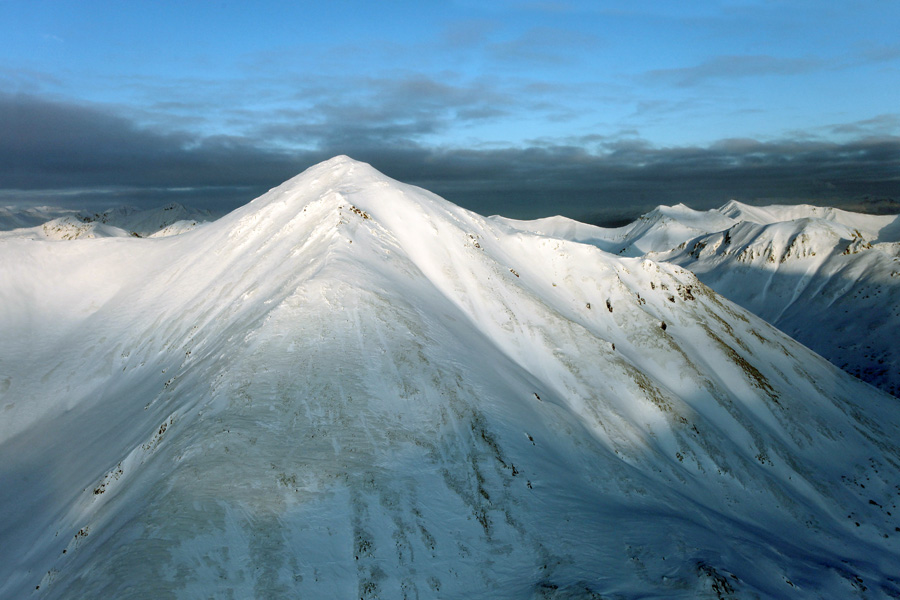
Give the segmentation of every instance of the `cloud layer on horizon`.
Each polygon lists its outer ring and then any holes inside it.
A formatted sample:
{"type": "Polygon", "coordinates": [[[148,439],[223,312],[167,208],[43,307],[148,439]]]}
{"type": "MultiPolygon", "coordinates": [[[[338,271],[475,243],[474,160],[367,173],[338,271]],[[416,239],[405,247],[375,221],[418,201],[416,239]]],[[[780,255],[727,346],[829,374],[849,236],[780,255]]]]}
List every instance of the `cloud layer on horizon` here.
{"type": "Polygon", "coordinates": [[[733,198],[750,202],[810,202],[852,207],[869,198],[900,199],[900,136],[877,135],[880,119],[832,126],[833,131],[856,136],[844,142],[826,141],[806,131],[782,140],[725,139],[704,147],[656,147],[627,132],[617,136],[586,135],[575,139],[535,140],[521,146],[476,146],[472,148],[429,145],[419,135],[433,117],[427,93],[430,89],[436,107],[447,94],[454,99],[453,109],[476,111],[489,105],[461,90],[423,80],[408,80],[422,99],[421,119],[410,119],[407,128],[396,126],[390,115],[355,114],[357,106],[336,106],[312,123],[295,114],[296,131],[279,134],[310,140],[306,149],[288,150],[270,141],[278,132],[263,128],[245,136],[210,136],[140,124],[105,106],[88,105],[27,95],[0,95],[0,204],[52,204],[86,208],[126,203],[151,207],[173,200],[221,211],[237,207],[319,161],[340,153],[364,160],[393,178],[427,188],[454,202],[481,213],[527,218],[558,214],[602,222],[630,218],[656,205],[682,202],[696,208],[711,208],[733,198]]]}

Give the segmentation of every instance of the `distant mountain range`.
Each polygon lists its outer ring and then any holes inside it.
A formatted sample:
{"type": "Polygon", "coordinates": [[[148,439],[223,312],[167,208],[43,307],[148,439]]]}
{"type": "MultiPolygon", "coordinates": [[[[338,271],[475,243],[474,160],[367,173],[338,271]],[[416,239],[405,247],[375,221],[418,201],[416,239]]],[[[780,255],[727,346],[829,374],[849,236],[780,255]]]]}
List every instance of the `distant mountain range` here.
{"type": "Polygon", "coordinates": [[[0,237],[28,237],[55,240],[70,240],[82,238],[115,237],[162,237],[187,231],[200,224],[214,219],[209,211],[187,208],[177,203],[171,203],[159,208],[147,210],[129,206],[121,206],[101,212],[75,211],[49,207],[18,209],[0,206],[0,237]]]}
{"type": "Polygon", "coordinates": [[[686,267],[717,292],[758,315],[850,373],[894,395],[900,397],[900,352],[895,341],[900,329],[900,217],[893,215],[877,216],[806,205],[755,207],[731,201],[719,209],[698,212],[682,205],[670,207],[660,206],[631,224],[617,229],[604,229],[557,217],[527,222],[507,221],[522,229],[568,240],[590,243],[606,251],[625,256],[642,256],[686,267]]]}
{"type": "Polygon", "coordinates": [[[752,223],[750,208],[734,204],[703,214],[680,207],[660,208],[630,226],[608,231],[557,218],[531,222],[481,217],[343,156],[317,165],[221,219],[157,240],[131,236],[53,241],[36,230],[0,238],[0,598],[271,598],[344,597],[367,598],[887,598],[900,596],[900,409],[895,398],[845,373],[776,328],[717,293],[677,262],[710,274],[744,267],[743,290],[785,303],[781,286],[793,265],[830,265],[894,252],[890,222],[875,231],[834,212],[797,222],[770,206],[771,223],[752,223]]]}

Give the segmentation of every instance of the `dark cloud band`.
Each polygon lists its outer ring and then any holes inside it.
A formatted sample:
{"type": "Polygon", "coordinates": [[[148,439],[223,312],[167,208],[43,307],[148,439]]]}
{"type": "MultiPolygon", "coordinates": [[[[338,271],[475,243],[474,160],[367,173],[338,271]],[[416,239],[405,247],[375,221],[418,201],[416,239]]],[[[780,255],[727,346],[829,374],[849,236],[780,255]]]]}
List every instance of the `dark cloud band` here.
{"type": "Polygon", "coordinates": [[[682,202],[698,208],[714,207],[732,198],[750,202],[810,202],[859,207],[866,200],[900,198],[900,137],[869,137],[843,144],[802,139],[763,143],[752,140],[724,140],[708,147],[656,148],[640,141],[591,137],[589,151],[579,144],[536,143],[525,148],[453,149],[423,146],[408,130],[379,129],[379,123],[317,128],[298,123],[310,143],[302,150],[275,149],[264,137],[208,137],[140,127],[130,120],[99,108],[26,96],[0,96],[0,193],[5,203],[39,197],[43,203],[92,205],[129,203],[150,206],[174,200],[225,211],[246,202],[316,162],[343,153],[365,161],[394,178],[426,187],[461,205],[485,214],[497,213],[525,218],[559,214],[605,222],[632,217],[655,205],[682,202]]]}

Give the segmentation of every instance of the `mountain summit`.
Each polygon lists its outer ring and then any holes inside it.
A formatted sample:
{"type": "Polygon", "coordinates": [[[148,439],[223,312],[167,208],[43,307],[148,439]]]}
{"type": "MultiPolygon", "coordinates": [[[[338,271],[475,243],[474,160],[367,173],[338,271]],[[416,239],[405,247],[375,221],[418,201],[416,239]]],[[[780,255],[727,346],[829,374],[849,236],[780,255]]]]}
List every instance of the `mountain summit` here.
{"type": "Polygon", "coordinates": [[[396,182],[364,164],[342,156],[315,166],[213,224],[162,239],[111,238],[58,243],[0,238],[0,481],[0,597],[464,597],[468,598],[749,597],[892,597],[900,593],[895,567],[900,564],[898,412],[895,399],[856,380],[762,321],[720,297],[680,267],[607,253],[594,246],[525,231],[508,221],[480,217],[419,188],[396,182]]]}

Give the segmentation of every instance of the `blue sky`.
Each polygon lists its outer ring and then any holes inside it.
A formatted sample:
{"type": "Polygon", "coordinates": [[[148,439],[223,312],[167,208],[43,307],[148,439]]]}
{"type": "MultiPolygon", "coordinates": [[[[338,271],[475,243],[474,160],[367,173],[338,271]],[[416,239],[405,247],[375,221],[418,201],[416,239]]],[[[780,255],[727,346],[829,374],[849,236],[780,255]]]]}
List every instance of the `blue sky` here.
{"type": "Polygon", "coordinates": [[[0,140],[0,202],[42,201],[151,203],[168,199],[227,207],[243,202],[315,162],[341,152],[368,161],[390,175],[425,186],[475,210],[526,217],[561,212],[583,218],[636,212],[654,204],[682,202],[704,208],[730,199],[843,204],[899,197],[900,2],[705,1],[689,2],[520,1],[244,2],[54,2],[0,0],[0,125],[13,133],[0,140]]]}

